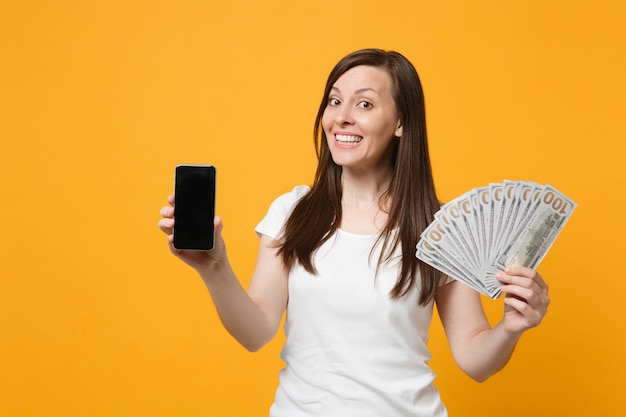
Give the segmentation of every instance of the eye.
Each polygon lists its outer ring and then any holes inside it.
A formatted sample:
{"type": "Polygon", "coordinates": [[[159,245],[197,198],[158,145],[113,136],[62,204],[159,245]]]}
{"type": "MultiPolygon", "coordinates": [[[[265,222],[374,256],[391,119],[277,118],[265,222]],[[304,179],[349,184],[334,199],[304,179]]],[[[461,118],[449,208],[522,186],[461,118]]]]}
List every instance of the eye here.
{"type": "Polygon", "coordinates": [[[340,104],[341,103],[339,99],[335,98],[330,98],[328,101],[328,105],[331,106],[336,106],[340,104]]]}
{"type": "Polygon", "coordinates": [[[372,103],[368,101],[364,100],[358,103],[358,107],[365,109],[369,109],[373,107],[372,103]]]}

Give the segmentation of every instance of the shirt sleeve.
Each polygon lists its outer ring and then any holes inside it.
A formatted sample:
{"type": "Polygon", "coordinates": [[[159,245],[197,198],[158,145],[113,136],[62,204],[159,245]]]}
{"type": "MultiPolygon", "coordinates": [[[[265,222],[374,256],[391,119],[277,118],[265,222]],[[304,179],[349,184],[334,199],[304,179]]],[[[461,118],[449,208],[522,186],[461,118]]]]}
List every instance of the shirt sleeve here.
{"type": "Polygon", "coordinates": [[[265,235],[275,240],[279,239],[282,233],[284,225],[288,217],[291,213],[294,207],[299,200],[310,191],[310,187],[304,185],[300,185],[295,187],[289,192],[282,195],[275,199],[270,206],[264,218],[258,224],[255,229],[258,236],[265,235]]]}

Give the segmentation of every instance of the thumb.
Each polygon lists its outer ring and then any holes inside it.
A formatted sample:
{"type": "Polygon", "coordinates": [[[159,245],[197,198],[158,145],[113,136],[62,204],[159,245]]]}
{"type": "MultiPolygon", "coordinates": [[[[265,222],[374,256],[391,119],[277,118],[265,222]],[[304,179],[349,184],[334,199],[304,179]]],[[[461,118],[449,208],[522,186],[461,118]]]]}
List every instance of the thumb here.
{"type": "Polygon", "coordinates": [[[219,216],[215,216],[214,221],[214,226],[216,235],[221,235],[221,234],[223,227],[223,222],[221,217],[219,216]]]}

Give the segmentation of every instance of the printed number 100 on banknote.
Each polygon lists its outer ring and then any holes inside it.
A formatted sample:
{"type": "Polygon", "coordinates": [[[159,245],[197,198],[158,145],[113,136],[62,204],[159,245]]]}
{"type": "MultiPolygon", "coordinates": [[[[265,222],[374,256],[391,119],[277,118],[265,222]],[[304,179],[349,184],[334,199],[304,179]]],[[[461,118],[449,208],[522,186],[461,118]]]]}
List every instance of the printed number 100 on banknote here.
{"type": "Polygon", "coordinates": [[[426,263],[488,296],[496,299],[500,294],[500,283],[496,277],[496,272],[514,264],[536,269],[555,240],[576,207],[576,203],[550,185],[543,185],[528,181],[506,181],[502,183],[492,183],[488,186],[475,188],[444,205],[434,216],[433,222],[424,230],[416,247],[416,256],[426,263]]]}
{"type": "Polygon", "coordinates": [[[511,237],[495,261],[494,266],[501,269],[509,265],[519,265],[532,268],[536,268],[539,264],[576,207],[575,203],[550,185],[546,185],[539,197],[538,202],[531,209],[529,214],[511,237]]]}

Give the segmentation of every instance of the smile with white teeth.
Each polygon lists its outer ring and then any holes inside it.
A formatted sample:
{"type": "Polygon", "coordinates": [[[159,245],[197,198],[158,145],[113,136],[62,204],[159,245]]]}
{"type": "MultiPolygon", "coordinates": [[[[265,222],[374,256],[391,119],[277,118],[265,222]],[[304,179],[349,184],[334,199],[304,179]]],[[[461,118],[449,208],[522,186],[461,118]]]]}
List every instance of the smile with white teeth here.
{"type": "Polygon", "coordinates": [[[337,134],[336,136],[335,134],[336,141],[341,144],[346,145],[356,144],[360,142],[363,138],[360,136],[337,134]]]}

